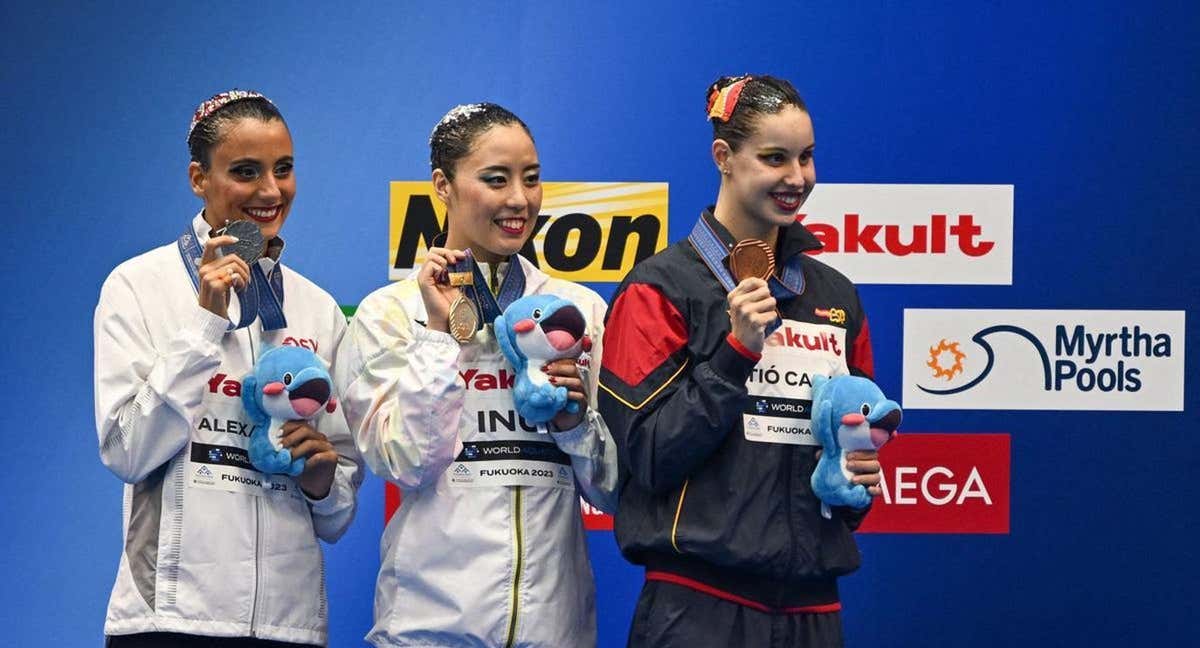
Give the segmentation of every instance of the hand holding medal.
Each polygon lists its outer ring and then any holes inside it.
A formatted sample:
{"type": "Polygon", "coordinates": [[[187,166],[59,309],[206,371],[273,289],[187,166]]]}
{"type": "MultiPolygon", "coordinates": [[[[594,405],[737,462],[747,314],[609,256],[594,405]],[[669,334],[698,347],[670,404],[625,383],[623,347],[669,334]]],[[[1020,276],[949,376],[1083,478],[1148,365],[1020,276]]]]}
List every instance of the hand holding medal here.
{"type": "Polygon", "coordinates": [[[468,341],[478,327],[478,314],[471,325],[470,315],[475,313],[474,306],[464,296],[460,286],[470,282],[470,276],[462,277],[456,272],[449,272],[449,267],[461,262],[469,256],[467,252],[445,248],[435,247],[429,249],[425,260],[418,272],[417,281],[428,318],[427,325],[429,329],[451,333],[459,342],[468,341]],[[469,326],[471,330],[465,339],[460,337],[469,326]],[[470,313],[466,312],[463,308],[470,308],[470,313]],[[455,334],[453,330],[458,330],[460,334],[455,334]]]}
{"type": "Polygon", "coordinates": [[[749,351],[760,353],[764,344],[766,327],[778,317],[775,298],[771,295],[767,281],[774,273],[775,263],[773,251],[767,243],[756,239],[748,239],[738,243],[729,254],[729,269],[738,283],[728,295],[729,311],[732,333],[749,351]]]}
{"type": "Polygon", "coordinates": [[[198,270],[198,302],[200,306],[221,317],[228,318],[229,288],[240,289],[247,285],[250,275],[249,263],[257,259],[262,249],[262,237],[257,226],[245,221],[238,221],[218,231],[205,243],[198,270]],[[253,249],[253,256],[247,258],[242,256],[243,250],[253,249]],[[224,256],[218,256],[218,250],[224,252],[224,256]]]}

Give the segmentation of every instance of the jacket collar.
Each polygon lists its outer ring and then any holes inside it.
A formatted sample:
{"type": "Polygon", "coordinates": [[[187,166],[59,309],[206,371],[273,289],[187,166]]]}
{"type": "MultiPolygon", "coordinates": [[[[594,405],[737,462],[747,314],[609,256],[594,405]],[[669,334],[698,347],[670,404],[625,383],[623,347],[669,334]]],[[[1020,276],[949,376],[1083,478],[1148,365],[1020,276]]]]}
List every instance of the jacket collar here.
{"type": "MultiPolygon", "coordinates": [[[[775,252],[777,260],[782,263],[796,255],[815,250],[819,250],[823,247],[819,240],[797,220],[792,225],[780,228],[775,252]]],[[[710,206],[702,212],[701,217],[711,228],[726,247],[726,256],[737,242],[733,236],[713,215],[714,206],[710,206]]]]}

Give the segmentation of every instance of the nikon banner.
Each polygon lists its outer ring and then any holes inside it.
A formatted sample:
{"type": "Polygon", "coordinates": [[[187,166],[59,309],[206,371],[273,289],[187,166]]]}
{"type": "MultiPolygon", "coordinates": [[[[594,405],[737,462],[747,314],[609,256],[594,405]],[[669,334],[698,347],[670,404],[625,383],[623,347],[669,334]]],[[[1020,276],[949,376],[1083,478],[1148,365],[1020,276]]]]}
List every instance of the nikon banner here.
{"type": "MultiPolygon", "coordinates": [[[[543,182],[543,203],[532,236],[521,252],[549,275],[577,282],[619,282],[635,264],[665,247],[667,240],[668,188],[667,183],[571,182],[543,182]]],[[[390,218],[389,239],[391,255],[390,280],[402,279],[423,262],[435,236],[445,228],[445,207],[435,196],[430,181],[395,181],[390,184],[390,218]]]]}

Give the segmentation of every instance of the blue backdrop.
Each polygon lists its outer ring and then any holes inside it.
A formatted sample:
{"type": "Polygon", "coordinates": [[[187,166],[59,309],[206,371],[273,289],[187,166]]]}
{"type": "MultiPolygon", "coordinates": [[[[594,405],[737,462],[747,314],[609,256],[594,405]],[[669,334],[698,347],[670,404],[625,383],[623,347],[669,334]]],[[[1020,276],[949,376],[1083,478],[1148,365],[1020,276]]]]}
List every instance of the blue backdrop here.
{"type": "MultiPolygon", "coordinates": [[[[705,86],[720,73],[768,72],[793,80],[812,108],[818,143],[818,178],[828,182],[1015,184],[1014,272],[1012,286],[863,286],[883,390],[899,394],[902,308],[1186,309],[1189,369],[1196,367],[1200,275],[1191,244],[1199,233],[1195,192],[1200,179],[1200,4],[1095,2],[1078,9],[1023,1],[1003,3],[447,3],[344,6],[339,3],[87,3],[0,2],[0,133],[4,347],[5,353],[0,584],[4,645],[97,646],[120,548],[120,483],[98,461],[92,409],[92,312],[102,279],[120,260],[171,240],[199,206],[186,185],[186,126],[197,101],[232,86],[260,89],[280,105],[295,137],[299,193],[287,226],[288,262],[350,305],[387,280],[388,181],[428,178],[427,133],[455,103],[490,99],[510,107],[533,127],[547,180],[664,181],[670,184],[671,240],[679,239],[717,190],[703,105],[705,86]]],[[[1012,531],[1008,536],[874,535],[860,537],[866,566],[843,582],[847,641],[856,646],[1162,645],[1197,630],[1192,541],[1198,526],[1191,436],[1200,407],[1193,379],[1183,413],[909,411],[905,427],[923,431],[998,431],[1012,434],[1012,531]]],[[[372,476],[362,486],[358,519],[343,541],[327,549],[333,646],[359,646],[368,627],[383,515],[382,482],[372,476]]],[[[590,547],[597,574],[601,646],[622,646],[641,575],[621,560],[609,533],[593,533],[590,547]]]]}

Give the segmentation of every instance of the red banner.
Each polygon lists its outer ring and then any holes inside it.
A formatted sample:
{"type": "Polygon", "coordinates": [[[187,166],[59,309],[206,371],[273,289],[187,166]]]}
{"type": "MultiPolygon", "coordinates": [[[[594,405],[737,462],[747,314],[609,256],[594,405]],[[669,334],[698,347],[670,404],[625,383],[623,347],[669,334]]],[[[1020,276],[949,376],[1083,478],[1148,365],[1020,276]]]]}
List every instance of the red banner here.
{"type": "Polygon", "coordinates": [[[883,495],[876,498],[871,511],[858,531],[866,533],[941,533],[1008,534],[1010,518],[1010,438],[1008,434],[926,434],[902,433],[880,451],[880,461],[883,467],[883,495]]]}

